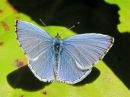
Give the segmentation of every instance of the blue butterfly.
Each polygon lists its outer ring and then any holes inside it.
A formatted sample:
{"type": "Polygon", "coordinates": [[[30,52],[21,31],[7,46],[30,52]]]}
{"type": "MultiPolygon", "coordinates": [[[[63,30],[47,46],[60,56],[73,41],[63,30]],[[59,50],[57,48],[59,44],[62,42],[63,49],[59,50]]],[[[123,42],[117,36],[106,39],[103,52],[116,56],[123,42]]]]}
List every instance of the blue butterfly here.
{"type": "Polygon", "coordinates": [[[93,33],[81,34],[69,37],[70,38],[61,39],[58,33],[55,38],[51,36],[45,31],[36,26],[31,23],[25,21],[17,20],[16,21],[16,28],[17,36],[18,40],[26,54],[28,59],[28,65],[31,70],[36,77],[41,81],[46,82],[50,82],[54,80],[55,80],[69,84],[73,84],[77,83],[81,81],[87,76],[89,75],[95,63],[99,60],[101,60],[108,51],[112,46],[114,41],[114,38],[110,36],[101,34],[93,33]]]}

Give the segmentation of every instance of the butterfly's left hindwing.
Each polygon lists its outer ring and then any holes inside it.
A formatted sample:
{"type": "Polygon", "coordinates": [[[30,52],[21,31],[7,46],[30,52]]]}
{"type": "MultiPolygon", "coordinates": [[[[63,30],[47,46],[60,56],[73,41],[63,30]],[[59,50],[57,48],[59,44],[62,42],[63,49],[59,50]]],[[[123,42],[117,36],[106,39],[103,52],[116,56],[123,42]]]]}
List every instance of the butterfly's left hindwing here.
{"type": "Polygon", "coordinates": [[[32,71],[36,77],[40,80],[44,82],[49,82],[53,80],[54,80],[54,66],[56,62],[55,63],[55,58],[53,49],[50,47],[48,49],[44,50],[42,54],[39,56],[37,60],[32,61],[30,60],[29,62],[29,66],[32,71]]]}

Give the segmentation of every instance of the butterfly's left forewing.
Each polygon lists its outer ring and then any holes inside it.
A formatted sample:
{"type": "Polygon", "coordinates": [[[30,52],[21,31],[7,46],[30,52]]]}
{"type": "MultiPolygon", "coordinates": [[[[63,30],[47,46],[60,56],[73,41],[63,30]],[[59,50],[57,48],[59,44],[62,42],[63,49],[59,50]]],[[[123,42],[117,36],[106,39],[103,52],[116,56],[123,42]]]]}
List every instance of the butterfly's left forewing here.
{"type": "Polygon", "coordinates": [[[52,37],[47,33],[43,30],[36,26],[30,23],[25,21],[17,20],[16,23],[16,31],[17,37],[21,46],[29,59],[34,59],[46,49],[52,44],[52,37]]]}
{"type": "Polygon", "coordinates": [[[52,81],[54,78],[54,72],[53,70],[55,62],[54,53],[52,46],[53,44],[53,39],[48,33],[36,26],[28,22],[23,21],[19,20],[17,20],[16,23],[16,32],[18,40],[21,46],[25,52],[27,57],[29,61],[28,63],[29,63],[28,65],[31,70],[38,79],[45,82],[50,81],[52,81]]]}

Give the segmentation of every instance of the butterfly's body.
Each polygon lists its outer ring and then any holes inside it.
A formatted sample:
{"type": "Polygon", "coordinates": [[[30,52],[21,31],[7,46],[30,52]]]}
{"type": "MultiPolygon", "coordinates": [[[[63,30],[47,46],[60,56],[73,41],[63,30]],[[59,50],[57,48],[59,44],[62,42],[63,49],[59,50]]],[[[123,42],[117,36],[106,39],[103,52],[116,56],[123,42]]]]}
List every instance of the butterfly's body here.
{"type": "Polygon", "coordinates": [[[55,80],[62,82],[68,83],[69,84],[73,84],[77,83],[81,81],[87,76],[89,75],[92,69],[92,68],[97,61],[103,58],[106,53],[111,47],[113,45],[114,39],[113,37],[106,35],[94,33],[82,34],[77,35],[69,37],[70,38],[61,39],[58,33],[55,38],[54,38],[50,36],[47,32],[32,24],[28,22],[17,20],[16,23],[16,27],[17,37],[21,45],[25,52],[28,59],[28,65],[31,70],[36,77],[41,81],[45,82],[49,82],[55,80]]]}
{"type": "Polygon", "coordinates": [[[56,79],[58,72],[58,65],[60,53],[62,50],[62,42],[63,42],[60,37],[58,33],[57,34],[53,41],[53,46],[52,47],[54,52],[55,58],[55,62],[54,71],[54,75],[55,79],[56,79]]]}
{"type": "Polygon", "coordinates": [[[54,49],[56,55],[60,55],[59,54],[62,49],[62,41],[58,33],[57,35],[53,41],[53,45],[54,49]]]}

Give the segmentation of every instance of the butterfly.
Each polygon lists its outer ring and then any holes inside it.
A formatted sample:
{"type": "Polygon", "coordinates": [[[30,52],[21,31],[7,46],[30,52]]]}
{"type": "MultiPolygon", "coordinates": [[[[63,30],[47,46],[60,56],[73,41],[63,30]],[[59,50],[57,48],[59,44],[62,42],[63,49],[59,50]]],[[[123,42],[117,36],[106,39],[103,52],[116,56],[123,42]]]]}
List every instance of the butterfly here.
{"type": "Polygon", "coordinates": [[[112,46],[114,42],[114,38],[110,36],[101,34],[93,33],[81,34],[72,36],[67,38],[61,39],[60,35],[58,34],[54,37],[50,36],[46,31],[38,27],[31,23],[24,21],[20,20],[16,20],[16,30],[17,38],[27,57],[28,61],[28,65],[30,69],[35,76],[37,78],[41,81],[46,82],[51,82],[55,80],[61,82],[68,84],[75,84],[81,81],[90,74],[95,63],[96,63],[104,57],[104,56],[112,46]]]}

